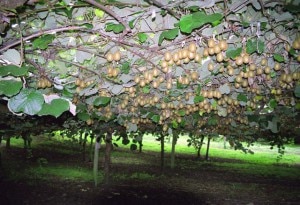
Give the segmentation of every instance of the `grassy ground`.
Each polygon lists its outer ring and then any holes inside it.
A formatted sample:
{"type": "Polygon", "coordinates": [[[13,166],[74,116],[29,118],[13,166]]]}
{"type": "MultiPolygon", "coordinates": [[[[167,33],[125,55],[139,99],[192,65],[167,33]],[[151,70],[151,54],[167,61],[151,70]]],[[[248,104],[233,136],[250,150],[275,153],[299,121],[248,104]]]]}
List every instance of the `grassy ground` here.
{"type": "MultiPolygon", "coordinates": [[[[185,202],[179,203],[178,197],[189,196],[191,204],[223,204],[245,204],[244,202],[259,204],[271,204],[275,201],[293,203],[300,200],[299,186],[300,178],[300,154],[299,146],[286,146],[285,153],[280,161],[276,161],[278,156],[277,150],[270,150],[270,146],[257,144],[251,148],[255,154],[248,154],[230,149],[224,149],[223,142],[211,142],[210,155],[210,161],[196,159],[196,150],[192,147],[187,147],[186,137],[181,136],[176,147],[176,169],[170,170],[170,158],[171,144],[166,141],[165,148],[165,172],[160,172],[160,142],[151,136],[144,136],[143,152],[130,151],[129,145],[125,146],[118,141],[118,145],[112,153],[112,186],[109,190],[96,188],[94,186],[92,170],[92,163],[87,160],[82,162],[82,147],[75,141],[63,140],[59,137],[50,138],[44,137],[38,137],[33,140],[32,159],[26,159],[22,140],[13,138],[11,142],[12,148],[4,153],[3,169],[5,173],[7,187],[14,185],[18,188],[12,188],[12,191],[29,189],[41,198],[35,199],[23,197],[30,203],[34,200],[39,201],[44,204],[53,204],[54,196],[63,195],[65,202],[60,204],[84,204],[88,197],[95,197],[100,194],[102,198],[109,195],[107,204],[111,204],[111,199],[119,199],[120,195],[125,196],[122,200],[139,197],[139,200],[144,200],[145,196],[154,200],[174,199],[175,204],[185,204],[185,202]],[[79,192],[81,199],[75,199],[79,192]],[[66,184],[71,188],[63,189],[66,184]],[[43,201],[45,196],[49,201],[43,201]]],[[[102,181],[103,175],[102,169],[104,146],[100,150],[100,169],[97,181],[102,181]]],[[[205,155],[206,143],[201,153],[205,155]]],[[[89,148],[86,155],[88,160],[90,154],[89,148]]],[[[91,147],[88,142],[87,147],[91,147]]]]}

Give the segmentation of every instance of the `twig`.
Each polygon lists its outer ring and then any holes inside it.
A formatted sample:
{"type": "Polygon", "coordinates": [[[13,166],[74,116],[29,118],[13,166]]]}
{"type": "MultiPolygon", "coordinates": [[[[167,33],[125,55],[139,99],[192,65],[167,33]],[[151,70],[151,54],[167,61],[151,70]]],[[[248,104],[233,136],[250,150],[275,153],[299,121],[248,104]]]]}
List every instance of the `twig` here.
{"type": "MultiPolygon", "coordinates": [[[[71,26],[69,27],[64,27],[52,29],[45,30],[39,31],[30,35],[26,37],[23,37],[23,41],[26,41],[40,36],[45,34],[49,34],[53,33],[66,31],[73,30],[79,30],[83,28],[79,26],[71,26]]],[[[10,48],[20,44],[22,41],[22,39],[20,39],[13,41],[8,43],[8,44],[1,48],[0,49],[0,53],[4,52],[5,51],[10,48]]]]}
{"type": "Polygon", "coordinates": [[[171,9],[166,6],[165,6],[161,3],[159,1],[153,0],[148,0],[148,1],[153,3],[155,5],[161,8],[166,10],[173,16],[177,19],[180,19],[180,15],[179,15],[171,9]]]}
{"type": "Polygon", "coordinates": [[[131,32],[131,30],[128,23],[126,22],[114,12],[108,8],[97,2],[93,0],[86,0],[84,1],[95,6],[99,8],[107,13],[113,17],[122,24],[125,28],[125,34],[131,32]]]}
{"type": "Polygon", "coordinates": [[[100,75],[96,72],[85,67],[76,63],[69,61],[67,61],[61,58],[57,59],[57,60],[67,63],[69,63],[83,70],[85,70],[94,74],[101,78],[101,75],[100,75]]]}

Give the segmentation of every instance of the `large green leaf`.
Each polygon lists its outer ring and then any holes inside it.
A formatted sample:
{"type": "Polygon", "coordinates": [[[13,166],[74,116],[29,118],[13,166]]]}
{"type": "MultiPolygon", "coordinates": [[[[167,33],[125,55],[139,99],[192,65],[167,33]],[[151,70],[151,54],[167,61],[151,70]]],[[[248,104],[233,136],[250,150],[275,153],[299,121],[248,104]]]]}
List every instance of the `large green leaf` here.
{"type": "Polygon", "coordinates": [[[205,24],[209,23],[213,23],[222,19],[223,18],[222,14],[218,13],[208,15],[202,12],[197,12],[192,14],[184,16],[180,19],[179,26],[180,26],[180,30],[185,33],[191,33],[194,29],[199,28],[205,24]]]}
{"type": "Polygon", "coordinates": [[[41,50],[47,49],[49,44],[55,39],[55,35],[49,34],[45,34],[47,35],[44,35],[34,40],[32,44],[33,45],[33,49],[43,49],[41,50]]]}
{"type": "Polygon", "coordinates": [[[179,29],[177,28],[173,28],[175,29],[166,30],[168,31],[163,31],[159,37],[158,45],[162,45],[160,44],[162,43],[164,39],[171,40],[175,39],[178,35],[179,29]]]}
{"type": "Polygon", "coordinates": [[[26,75],[28,73],[28,69],[30,68],[26,67],[20,67],[13,65],[9,65],[5,66],[1,66],[0,69],[0,76],[4,76],[11,75],[17,77],[26,75]]]}
{"type": "Polygon", "coordinates": [[[38,114],[39,115],[51,115],[56,117],[56,118],[58,117],[64,112],[68,110],[69,110],[69,102],[63,99],[53,99],[50,104],[46,103],[43,104],[42,108],[38,114]]]}
{"type": "Polygon", "coordinates": [[[42,94],[36,90],[30,89],[23,89],[19,94],[11,98],[8,102],[8,107],[14,112],[19,113],[17,112],[22,112],[29,115],[34,115],[38,113],[41,110],[44,103],[44,98],[42,94]]]}
{"type": "Polygon", "coordinates": [[[21,90],[22,86],[23,85],[21,81],[11,80],[1,80],[0,83],[0,95],[5,95],[9,97],[16,95],[21,90]]]}
{"type": "Polygon", "coordinates": [[[104,106],[108,105],[111,99],[110,97],[100,96],[101,97],[97,97],[94,101],[93,104],[96,106],[104,106]]]}

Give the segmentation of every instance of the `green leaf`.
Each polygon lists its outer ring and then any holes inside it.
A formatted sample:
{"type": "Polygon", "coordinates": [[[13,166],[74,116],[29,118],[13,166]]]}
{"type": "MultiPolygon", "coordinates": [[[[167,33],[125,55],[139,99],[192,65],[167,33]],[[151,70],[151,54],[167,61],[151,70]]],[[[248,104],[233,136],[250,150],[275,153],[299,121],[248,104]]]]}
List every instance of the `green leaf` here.
{"type": "Polygon", "coordinates": [[[23,84],[22,83],[21,81],[11,80],[1,80],[0,83],[0,95],[5,95],[9,97],[13,96],[20,92],[21,89],[23,84]]]}
{"type": "Polygon", "coordinates": [[[125,28],[125,26],[121,24],[107,23],[106,26],[105,30],[109,32],[110,31],[112,31],[117,34],[123,32],[123,31],[125,28]]]}
{"type": "Polygon", "coordinates": [[[281,63],[282,62],[284,62],[284,57],[282,55],[275,53],[273,56],[274,60],[281,63]]]}
{"type": "Polygon", "coordinates": [[[17,77],[26,75],[28,73],[28,69],[30,68],[26,67],[20,67],[13,65],[6,65],[8,66],[4,66],[0,67],[0,76],[4,76],[11,75],[17,77]]]}
{"type": "Polygon", "coordinates": [[[247,102],[247,96],[243,94],[239,93],[241,94],[238,94],[237,99],[238,101],[247,102]]]}
{"type": "Polygon", "coordinates": [[[88,121],[86,120],[90,119],[90,115],[88,113],[82,112],[80,113],[78,113],[77,116],[80,120],[84,121],[88,121]]]}
{"type": "Polygon", "coordinates": [[[47,35],[44,35],[36,39],[32,42],[33,48],[34,49],[43,49],[41,50],[47,49],[49,44],[55,39],[55,35],[49,34],[45,34],[47,35]]]}
{"type": "Polygon", "coordinates": [[[98,97],[94,100],[93,105],[98,106],[104,106],[108,105],[111,99],[110,97],[101,96],[99,97],[98,97]]]}
{"type": "Polygon", "coordinates": [[[258,43],[258,51],[257,49],[258,53],[260,53],[260,54],[264,52],[265,46],[263,41],[259,40],[258,43]]]}
{"type": "Polygon", "coordinates": [[[93,24],[85,23],[80,25],[84,26],[86,29],[93,29],[93,24]]]}
{"type": "Polygon", "coordinates": [[[183,116],[185,116],[185,110],[178,110],[177,114],[182,117],[183,116]]]}
{"type": "Polygon", "coordinates": [[[256,52],[257,46],[256,41],[251,41],[253,40],[249,39],[246,44],[246,51],[248,54],[252,54],[252,53],[256,52]]]}
{"type": "Polygon", "coordinates": [[[130,63],[127,61],[123,63],[120,69],[122,73],[127,74],[129,74],[130,68],[130,63]]]}
{"type": "Polygon", "coordinates": [[[218,121],[216,117],[210,117],[208,120],[207,124],[210,126],[214,126],[218,124],[218,121]]]}
{"type": "Polygon", "coordinates": [[[197,12],[192,14],[184,16],[180,19],[179,26],[180,26],[180,30],[185,33],[191,33],[194,29],[199,28],[205,24],[210,23],[216,22],[222,19],[223,18],[222,14],[218,13],[207,15],[205,13],[201,12],[197,12]]]}
{"type": "Polygon", "coordinates": [[[150,85],[145,85],[147,86],[143,87],[142,91],[144,91],[142,92],[146,94],[150,93],[150,85]]]}
{"type": "Polygon", "coordinates": [[[297,98],[300,98],[300,85],[298,85],[300,84],[296,85],[294,92],[294,93],[297,98]]]}
{"type": "Polygon", "coordinates": [[[238,55],[239,57],[242,51],[242,47],[240,47],[236,49],[230,49],[226,52],[226,56],[229,58],[232,58],[233,59],[237,57],[238,55]]]}
{"type": "Polygon", "coordinates": [[[69,102],[63,99],[53,99],[50,104],[46,103],[44,103],[42,109],[39,111],[38,115],[51,115],[56,117],[56,118],[58,117],[64,112],[68,110],[69,110],[69,102]]]}
{"type": "Polygon", "coordinates": [[[277,107],[277,101],[275,99],[271,99],[269,102],[269,107],[273,109],[277,107]]]}
{"type": "Polygon", "coordinates": [[[194,102],[195,104],[201,102],[203,102],[205,98],[204,97],[200,95],[196,95],[194,98],[194,102]]]}
{"type": "Polygon", "coordinates": [[[134,19],[130,21],[129,22],[129,26],[132,30],[134,27],[134,23],[135,19],[134,19]]]}
{"type": "Polygon", "coordinates": [[[178,128],[178,122],[175,120],[172,121],[172,126],[174,129],[178,128]]]}
{"type": "Polygon", "coordinates": [[[160,119],[160,116],[158,115],[153,115],[151,118],[152,121],[156,123],[158,123],[160,119]]]}
{"type": "Polygon", "coordinates": [[[19,94],[11,98],[8,102],[8,107],[14,112],[19,113],[17,112],[22,112],[29,115],[34,115],[38,113],[41,110],[44,103],[44,98],[42,94],[36,90],[30,89],[23,89],[19,94]]]}
{"type": "Polygon", "coordinates": [[[164,39],[171,40],[175,39],[178,35],[179,29],[177,28],[173,29],[172,29],[165,31],[162,32],[159,37],[158,45],[162,45],[160,44],[162,43],[164,39]]]}
{"type": "Polygon", "coordinates": [[[102,18],[104,15],[104,11],[103,11],[100,9],[95,9],[94,12],[97,17],[102,18]]]}
{"type": "Polygon", "coordinates": [[[144,33],[138,33],[138,36],[140,43],[144,43],[148,38],[148,35],[144,33]]]}

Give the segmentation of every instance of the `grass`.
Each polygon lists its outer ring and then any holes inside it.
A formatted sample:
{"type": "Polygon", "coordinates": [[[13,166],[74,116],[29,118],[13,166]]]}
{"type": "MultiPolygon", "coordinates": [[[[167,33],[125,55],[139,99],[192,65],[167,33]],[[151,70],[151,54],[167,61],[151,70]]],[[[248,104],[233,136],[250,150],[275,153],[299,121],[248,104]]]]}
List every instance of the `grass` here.
{"type": "MultiPolygon", "coordinates": [[[[286,146],[286,152],[278,163],[277,160],[278,154],[276,150],[270,150],[268,145],[257,144],[252,148],[255,154],[246,154],[241,151],[223,148],[223,142],[216,142],[212,141],[209,154],[211,161],[209,162],[191,160],[194,158],[186,159],[176,158],[176,166],[188,170],[198,169],[205,170],[216,169],[220,171],[228,171],[248,175],[264,176],[280,178],[288,177],[291,178],[299,178],[299,167],[294,165],[299,165],[300,157],[299,146],[286,146]]],[[[63,180],[93,181],[93,177],[92,170],[84,167],[69,165],[62,162],[59,165],[54,163],[48,163],[46,158],[30,167],[25,164],[26,168],[22,172],[14,171],[19,169],[22,165],[15,161],[9,162],[9,167],[13,167],[10,172],[10,176],[15,180],[26,178],[42,179],[46,180],[49,178],[57,178],[63,180]]],[[[112,163],[119,164],[124,164],[128,166],[141,165],[150,165],[154,163],[159,167],[159,163],[160,142],[155,140],[155,137],[146,134],[143,141],[143,154],[138,154],[137,151],[133,152],[129,150],[129,145],[123,145],[117,141],[119,147],[112,152],[112,163]],[[148,160],[150,152],[153,157],[153,153],[157,160],[155,161],[148,160]]],[[[33,140],[32,144],[33,148],[41,148],[46,152],[54,152],[71,156],[80,152],[80,146],[76,143],[56,137],[53,138],[41,137],[33,140]]],[[[131,179],[144,180],[155,180],[154,176],[146,172],[134,172],[130,174],[114,173],[113,178],[118,181],[131,179]]],[[[181,136],[176,146],[176,154],[183,154],[196,157],[196,150],[192,147],[187,147],[187,136],[181,136]]],[[[166,159],[166,166],[169,166],[171,147],[171,143],[167,142],[165,144],[166,159]]],[[[23,139],[11,138],[11,147],[23,147],[23,139]]],[[[201,152],[201,156],[205,155],[206,149],[206,144],[204,144],[201,152]]],[[[103,174],[100,170],[98,182],[103,179],[103,174]]]]}

